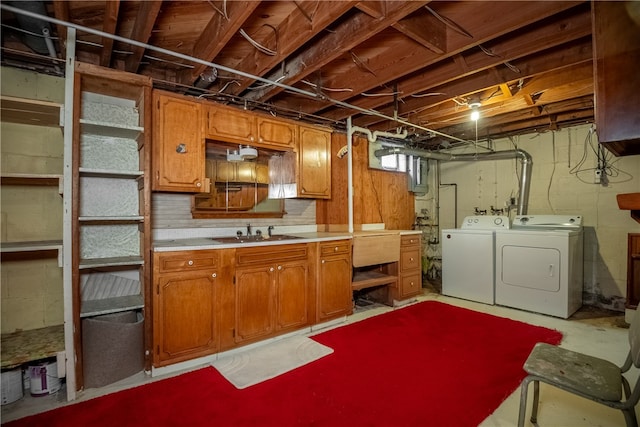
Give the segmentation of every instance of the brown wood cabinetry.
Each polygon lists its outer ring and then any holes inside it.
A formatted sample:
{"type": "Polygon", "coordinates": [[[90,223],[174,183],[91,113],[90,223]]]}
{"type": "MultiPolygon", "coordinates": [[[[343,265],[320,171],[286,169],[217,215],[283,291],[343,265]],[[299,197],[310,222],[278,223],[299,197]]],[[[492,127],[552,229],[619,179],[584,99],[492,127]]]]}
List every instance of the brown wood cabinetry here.
{"type": "Polygon", "coordinates": [[[316,290],[317,305],[316,309],[317,317],[316,321],[320,322],[351,314],[353,305],[352,300],[351,277],[352,273],[351,258],[351,240],[340,240],[336,241],[318,243],[318,252],[319,256],[317,269],[316,290]]]}
{"type": "Polygon", "coordinates": [[[298,195],[303,198],[331,199],[331,131],[323,129],[300,125],[299,128],[299,137],[296,151],[298,158],[297,173],[298,195]]]}
{"type": "Polygon", "coordinates": [[[153,315],[154,319],[154,366],[158,367],[214,353],[218,347],[218,323],[216,319],[218,270],[219,266],[219,251],[209,250],[207,251],[188,251],[155,253],[154,260],[153,315]]]}
{"type": "Polygon", "coordinates": [[[400,264],[399,268],[400,274],[397,287],[392,289],[393,300],[401,301],[419,295],[422,291],[421,253],[421,234],[401,235],[400,260],[400,264]]]}
{"type": "Polygon", "coordinates": [[[208,104],[205,109],[206,131],[206,137],[215,140],[267,148],[280,148],[289,150],[294,148],[297,130],[296,125],[283,120],[273,119],[230,107],[213,104],[208,104]]]}
{"type": "Polygon", "coordinates": [[[205,176],[205,144],[202,126],[201,111],[201,104],[188,98],[154,90],[153,103],[153,121],[154,125],[152,166],[153,170],[153,190],[158,191],[187,192],[209,192],[209,183],[205,176]]]}
{"type": "Polygon", "coordinates": [[[631,16],[632,2],[597,1],[592,2],[595,79],[595,115],[599,142],[615,154],[619,156],[640,154],[640,116],[637,103],[637,94],[640,89],[640,80],[637,76],[637,69],[640,62],[640,28],[631,16]]]}
{"type": "Polygon", "coordinates": [[[235,293],[235,343],[243,343],[265,338],[269,336],[297,329],[309,324],[308,306],[309,300],[309,283],[308,248],[306,244],[297,244],[261,247],[241,248],[236,250],[235,293]]]}

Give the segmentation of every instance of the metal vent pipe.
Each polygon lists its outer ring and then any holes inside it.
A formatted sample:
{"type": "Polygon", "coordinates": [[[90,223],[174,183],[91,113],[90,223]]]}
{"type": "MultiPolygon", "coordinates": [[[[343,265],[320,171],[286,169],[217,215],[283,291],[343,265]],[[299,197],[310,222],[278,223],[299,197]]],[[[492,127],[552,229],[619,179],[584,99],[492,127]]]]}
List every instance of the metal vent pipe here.
{"type": "Polygon", "coordinates": [[[520,179],[520,189],[518,201],[518,215],[526,215],[528,210],[528,204],[531,176],[531,169],[533,164],[532,157],[526,151],[519,149],[473,154],[454,154],[437,152],[433,152],[425,150],[401,147],[390,147],[377,150],[374,153],[376,157],[393,154],[402,154],[443,161],[476,161],[491,160],[514,159],[520,160],[522,167],[522,171],[520,179]]]}

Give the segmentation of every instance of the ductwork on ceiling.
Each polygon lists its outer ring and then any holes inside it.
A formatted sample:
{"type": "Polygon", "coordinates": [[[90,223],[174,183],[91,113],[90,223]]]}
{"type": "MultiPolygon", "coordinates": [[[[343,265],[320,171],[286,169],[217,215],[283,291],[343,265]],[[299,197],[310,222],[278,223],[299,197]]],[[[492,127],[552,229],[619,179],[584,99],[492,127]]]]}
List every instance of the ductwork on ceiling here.
{"type": "MultiPolygon", "coordinates": [[[[23,42],[37,54],[46,55],[57,59],[57,54],[51,36],[51,26],[49,22],[29,16],[21,14],[16,14],[16,19],[20,28],[25,31],[22,35],[23,42]]],[[[17,8],[33,13],[46,16],[47,12],[43,1],[11,1],[10,4],[17,8]]],[[[61,71],[58,65],[54,64],[54,68],[58,75],[61,71]]]]}
{"type": "Polygon", "coordinates": [[[519,149],[484,153],[462,154],[454,154],[430,151],[418,149],[402,147],[390,147],[376,150],[374,154],[377,157],[394,154],[398,154],[411,155],[424,158],[442,161],[476,161],[491,160],[514,159],[520,160],[522,167],[522,172],[520,178],[520,188],[517,211],[519,215],[526,215],[528,210],[528,202],[531,178],[532,158],[526,151],[519,149]]]}

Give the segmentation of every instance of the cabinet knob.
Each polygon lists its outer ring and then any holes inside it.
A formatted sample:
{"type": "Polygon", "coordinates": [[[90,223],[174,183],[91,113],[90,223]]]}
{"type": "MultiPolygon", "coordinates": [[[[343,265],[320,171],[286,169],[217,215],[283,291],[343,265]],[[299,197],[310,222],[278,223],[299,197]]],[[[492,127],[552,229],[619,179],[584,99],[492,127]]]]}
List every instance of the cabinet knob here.
{"type": "Polygon", "coordinates": [[[410,286],[413,287],[415,286],[413,285],[415,285],[413,281],[411,283],[410,281],[410,286]]]}
{"type": "Polygon", "coordinates": [[[269,271],[272,272],[274,271],[274,268],[272,267],[270,267],[269,271]]]}
{"type": "Polygon", "coordinates": [[[280,265],[276,268],[278,268],[278,270],[282,270],[282,266],[280,265]]]}
{"type": "Polygon", "coordinates": [[[181,143],[176,146],[176,153],[180,154],[184,154],[187,153],[187,149],[186,144],[182,143],[181,143]]]}
{"type": "Polygon", "coordinates": [[[217,277],[217,273],[213,273],[211,276],[213,277],[211,278],[216,278],[217,277]]]}
{"type": "Polygon", "coordinates": [[[340,249],[337,247],[335,247],[334,250],[336,252],[340,249]]]}
{"type": "Polygon", "coordinates": [[[188,263],[189,266],[192,266],[194,264],[193,260],[189,260],[188,263]]]}
{"type": "Polygon", "coordinates": [[[201,187],[202,183],[201,185],[201,182],[196,182],[196,187],[201,187]]]}
{"type": "Polygon", "coordinates": [[[325,262],[324,258],[322,261],[321,259],[321,263],[324,264],[325,262]]]}
{"type": "Polygon", "coordinates": [[[414,260],[413,256],[412,258],[411,256],[410,261],[413,262],[414,260]]]}

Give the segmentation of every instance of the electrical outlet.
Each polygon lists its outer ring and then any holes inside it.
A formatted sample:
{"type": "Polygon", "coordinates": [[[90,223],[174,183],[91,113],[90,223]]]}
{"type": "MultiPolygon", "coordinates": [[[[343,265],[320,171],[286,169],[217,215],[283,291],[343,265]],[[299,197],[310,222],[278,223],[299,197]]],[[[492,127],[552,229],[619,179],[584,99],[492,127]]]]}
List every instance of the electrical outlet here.
{"type": "Polygon", "coordinates": [[[594,182],[595,184],[599,184],[601,183],[601,179],[602,171],[601,169],[595,169],[594,174],[594,182]]]}

